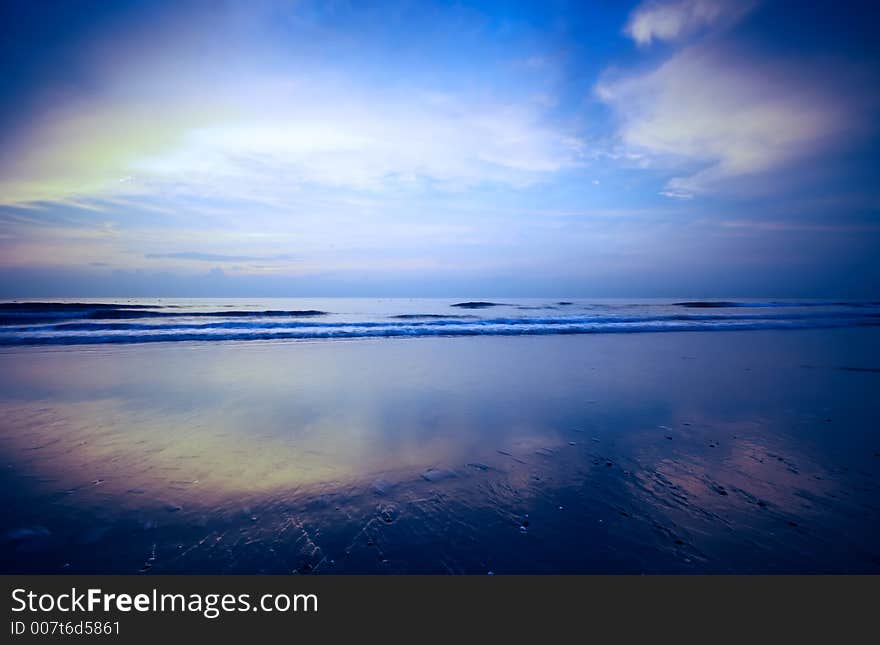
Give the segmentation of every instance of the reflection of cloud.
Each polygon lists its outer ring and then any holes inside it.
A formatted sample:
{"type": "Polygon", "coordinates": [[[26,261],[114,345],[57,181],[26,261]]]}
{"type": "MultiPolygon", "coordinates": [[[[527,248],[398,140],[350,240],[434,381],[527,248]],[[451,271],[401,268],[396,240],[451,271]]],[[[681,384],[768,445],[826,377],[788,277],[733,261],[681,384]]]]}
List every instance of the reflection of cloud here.
{"type": "MultiPolygon", "coordinates": [[[[670,180],[665,192],[668,196],[683,197],[710,189],[731,178],[774,170],[825,147],[833,138],[854,126],[856,108],[845,94],[839,93],[826,82],[809,80],[801,69],[778,64],[747,60],[733,52],[700,46],[682,50],[658,68],[646,73],[603,82],[598,87],[598,95],[613,108],[620,120],[619,134],[625,144],[636,151],[690,166],[691,173],[670,180]]],[[[822,78],[821,70],[812,69],[810,79],[822,78]]]]}
{"type": "MultiPolygon", "coordinates": [[[[559,445],[559,437],[508,412],[492,415],[505,421],[493,428],[474,415],[469,400],[443,394],[418,379],[390,379],[368,344],[337,354],[326,345],[264,345],[231,352],[195,352],[180,360],[177,349],[153,347],[147,352],[125,350],[126,363],[100,361],[107,369],[97,369],[88,354],[79,352],[0,364],[0,383],[16,382],[15,392],[5,386],[0,397],[0,415],[4,417],[2,457],[53,479],[49,486],[131,498],[130,488],[142,490],[136,500],[162,500],[190,506],[215,504],[236,496],[310,490],[335,490],[381,477],[420,480],[419,473],[430,467],[468,470],[465,463],[495,459],[509,466],[520,466],[495,452],[496,444],[530,455],[538,447],[559,445]],[[291,351],[296,360],[278,360],[279,351],[291,351]],[[90,483],[101,479],[99,490],[90,483]],[[346,405],[339,405],[341,391],[346,405]]],[[[429,379],[460,374],[456,362],[434,361],[429,379]]],[[[524,483],[531,472],[518,473],[524,483]]]]}
{"type": "Polygon", "coordinates": [[[640,45],[647,45],[654,41],[674,41],[702,29],[729,25],[736,22],[752,9],[755,3],[748,0],[668,0],[643,2],[632,14],[625,28],[625,33],[640,45]]]}

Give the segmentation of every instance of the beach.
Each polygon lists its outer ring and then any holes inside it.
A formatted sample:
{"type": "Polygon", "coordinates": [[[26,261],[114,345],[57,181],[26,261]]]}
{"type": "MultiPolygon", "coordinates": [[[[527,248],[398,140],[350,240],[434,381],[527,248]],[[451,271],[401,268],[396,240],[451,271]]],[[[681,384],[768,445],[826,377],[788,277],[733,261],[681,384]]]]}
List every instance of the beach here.
{"type": "Polygon", "coordinates": [[[842,326],[831,328],[420,337],[199,341],[104,344],[22,344],[0,348],[0,499],[0,568],[5,573],[701,573],[880,573],[880,328],[842,326]]]}

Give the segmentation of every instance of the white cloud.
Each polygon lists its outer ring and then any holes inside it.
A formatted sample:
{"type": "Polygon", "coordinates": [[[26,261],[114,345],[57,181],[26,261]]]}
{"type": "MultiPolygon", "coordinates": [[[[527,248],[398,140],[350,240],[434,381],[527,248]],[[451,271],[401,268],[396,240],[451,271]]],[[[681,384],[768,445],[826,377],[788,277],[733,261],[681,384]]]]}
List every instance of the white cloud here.
{"type": "Polygon", "coordinates": [[[422,181],[453,191],[487,183],[516,187],[531,184],[579,162],[582,142],[565,131],[545,123],[543,106],[532,101],[495,100],[491,97],[462,94],[397,94],[351,88],[282,83],[267,79],[262,82],[252,81],[238,96],[208,93],[179,97],[175,103],[163,105],[160,118],[146,118],[139,103],[103,102],[68,113],[44,128],[36,129],[19,152],[19,166],[0,185],[9,202],[68,199],[76,195],[136,194],[140,191],[164,189],[203,195],[245,198],[258,193],[281,200],[305,185],[371,190],[413,186],[422,181]]]}
{"type": "Polygon", "coordinates": [[[516,186],[527,184],[576,163],[578,142],[566,134],[543,124],[536,106],[445,96],[390,97],[329,93],[302,100],[273,98],[285,108],[268,114],[248,114],[213,125],[192,129],[171,149],[133,161],[136,171],[154,177],[197,182],[218,182],[226,190],[238,182],[295,186],[307,184],[373,190],[409,184],[423,180],[454,189],[490,182],[516,186]]]}
{"type": "Polygon", "coordinates": [[[598,96],[611,106],[619,120],[619,136],[624,146],[635,153],[648,155],[655,164],[665,162],[687,170],[685,175],[671,179],[663,193],[673,197],[685,197],[708,190],[731,178],[774,170],[821,148],[856,123],[851,96],[817,80],[830,77],[825,70],[811,69],[811,78],[801,69],[765,61],[752,61],[732,51],[714,51],[701,46],[681,51],[653,71],[602,82],[597,88],[598,96]]]}
{"type": "Polygon", "coordinates": [[[649,1],[642,4],[633,11],[625,28],[625,33],[640,45],[648,45],[655,41],[674,41],[706,28],[714,28],[728,26],[738,21],[754,7],[755,3],[749,0],[668,0],[666,1],[649,1]]]}

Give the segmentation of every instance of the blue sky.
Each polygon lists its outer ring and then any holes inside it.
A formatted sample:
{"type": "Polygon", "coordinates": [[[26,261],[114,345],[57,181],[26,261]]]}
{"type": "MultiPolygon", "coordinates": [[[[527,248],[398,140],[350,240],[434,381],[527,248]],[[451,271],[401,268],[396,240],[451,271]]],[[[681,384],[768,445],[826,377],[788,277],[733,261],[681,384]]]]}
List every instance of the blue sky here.
{"type": "Polygon", "coordinates": [[[93,2],[81,1],[3,3],[0,57],[0,296],[438,296],[483,295],[632,297],[677,296],[876,297],[880,274],[878,100],[880,49],[872,32],[878,12],[868,3],[796,3],[713,0],[661,0],[646,2],[320,2],[269,0],[250,2],[93,2]]]}

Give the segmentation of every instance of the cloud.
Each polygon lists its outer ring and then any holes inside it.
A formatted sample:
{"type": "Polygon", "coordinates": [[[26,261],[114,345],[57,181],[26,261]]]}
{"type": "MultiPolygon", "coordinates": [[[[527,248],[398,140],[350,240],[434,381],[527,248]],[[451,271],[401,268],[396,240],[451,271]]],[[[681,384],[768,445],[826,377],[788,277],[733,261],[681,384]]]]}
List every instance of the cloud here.
{"type": "Polygon", "coordinates": [[[456,34],[456,40],[420,34],[417,28],[432,10],[401,6],[402,15],[390,24],[374,9],[334,5],[314,15],[308,4],[264,0],[183,7],[180,14],[163,12],[151,22],[125,20],[117,29],[96,31],[95,37],[60,68],[75,67],[78,83],[56,81],[29,91],[30,102],[13,127],[0,132],[0,204],[24,204],[35,201],[60,202],[89,198],[198,195],[216,198],[271,200],[284,207],[305,187],[374,191],[414,187],[458,191],[480,185],[520,187],[540,182],[578,163],[581,143],[558,120],[559,60],[533,47],[523,48],[523,65],[508,65],[511,48],[503,48],[504,62],[474,53],[463,64],[455,61],[468,47],[495,51],[490,32],[467,46],[457,38],[474,39],[486,26],[465,37],[457,11],[439,11],[431,32],[456,34]],[[397,21],[414,21],[407,34],[398,33],[397,21]]]}
{"type": "Polygon", "coordinates": [[[623,31],[639,45],[649,45],[654,41],[675,41],[704,29],[726,27],[736,23],[754,8],[756,3],[748,0],[670,0],[644,2],[633,11],[623,31]]]}
{"type": "Polygon", "coordinates": [[[397,96],[329,90],[325,94],[298,101],[295,96],[267,97],[266,101],[286,106],[271,114],[247,114],[243,117],[188,131],[177,144],[161,154],[134,160],[135,174],[202,185],[206,183],[219,190],[262,186],[277,194],[306,185],[365,190],[380,190],[429,182],[441,188],[461,189],[487,183],[515,186],[527,185],[577,162],[577,142],[563,132],[543,124],[540,113],[532,106],[457,95],[419,95],[397,96]]]}
{"type": "Polygon", "coordinates": [[[618,137],[633,154],[647,155],[656,166],[665,164],[685,172],[669,181],[662,194],[681,198],[713,189],[733,178],[776,170],[828,147],[867,120],[858,118],[861,98],[846,83],[841,69],[824,69],[819,65],[794,65],[754,59],[733,49],[693,46],[680,51],[654,70],[601,82],[597,87],[598,96],[612,108],[619,122],[618,137]]]}
{"type": "Polygon", "coordinates": [[[519,187],[536,183],[579,163],[582,143],[569,132],[548,122],[543,105],[514,98],[493,98],[486,92],[403,92],[336,84],[266,78],[249,80],[234,96],[206,87],[168,99],[159,96],[133,102],[105,95],[54,113],[51,121],[33,126],[16,150],[15,164],[5,168],[0,183],[3,204],[18,204],[33,201],[68,201],[83,197],[173,193],[241,199],[270,195],[282,202],[306,186],[376,191],[407,188],[430,182],[432,188],[459,190],[486,184],[519,187]],[[148,114],[151,105],[161,105],[159,116],[148,114]]]}
{"type": "Polygon", "coordinates": [[[241,262],[264,261],[282,261],[295,259],[293,255],[285,254],[266,256],[236,255],[217,254],[194,252],[175,252],[173,253],[154,253],[146,254],[144,257],[148,259],[172,259],[213,262],[241,262]]]}

